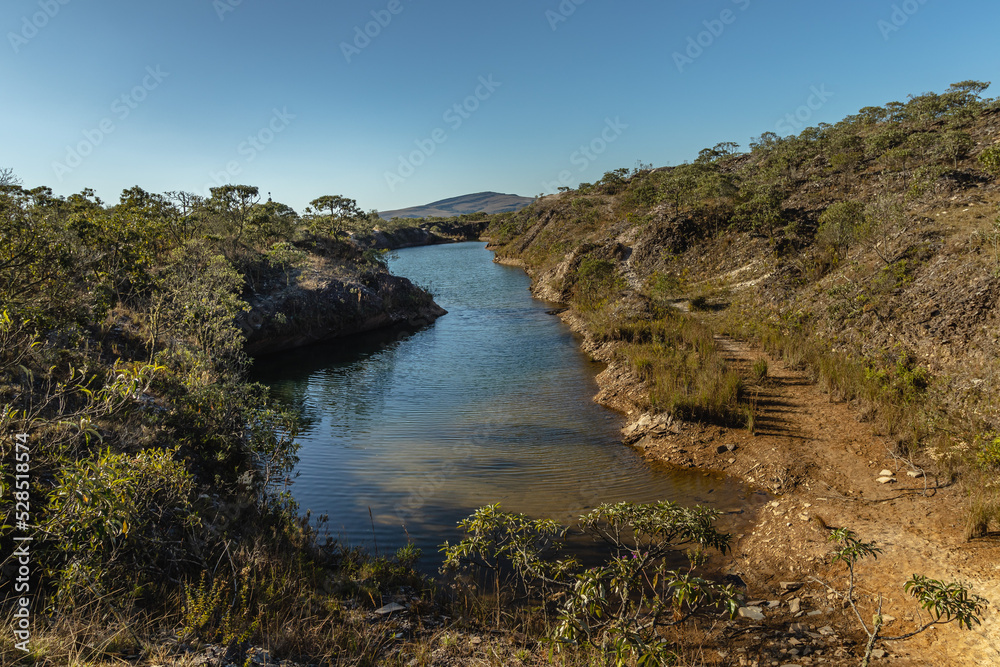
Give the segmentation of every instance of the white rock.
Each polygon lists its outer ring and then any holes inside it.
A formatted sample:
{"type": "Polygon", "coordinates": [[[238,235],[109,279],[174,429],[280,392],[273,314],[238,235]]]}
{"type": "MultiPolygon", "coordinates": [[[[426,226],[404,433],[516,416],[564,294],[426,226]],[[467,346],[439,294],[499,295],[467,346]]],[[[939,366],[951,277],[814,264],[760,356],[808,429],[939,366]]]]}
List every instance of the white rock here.
{"type": "Polygon", "coordinates": [[[924,473],[917,471],[909,471],[908,473],[907,471],[907,476],[913,478],[920,478],[924,477],[924,473]]]}
{"type": "Polygon", "coordinates": [[[895,475],[894,474],[891,470],[885,469],[879,473],[880,478],[881,477],[892,477],[895,475]]]}
{"type": "Polygon", "coordinates": [[[760,621],[764,620],[764,616],[760,607],[743,607],[738,610],[739,616],[745,618],[756,621],[760,621]]]}
{"type": "Polygon", "coordinates": [[[895,483],[896,479],[893,477],[888,477],[882,476],[884,477],[879,477],[876,481],[881,484],[886,484],[895,483]]]}
{"type": "Polygon", "coordinates": [[[388,604],[375,611],[376,614],[383,615],[387,615],[396,612],[401,611],[405,611],[406,607],[397,603],[393,602],[393,603],[388,604]]]}

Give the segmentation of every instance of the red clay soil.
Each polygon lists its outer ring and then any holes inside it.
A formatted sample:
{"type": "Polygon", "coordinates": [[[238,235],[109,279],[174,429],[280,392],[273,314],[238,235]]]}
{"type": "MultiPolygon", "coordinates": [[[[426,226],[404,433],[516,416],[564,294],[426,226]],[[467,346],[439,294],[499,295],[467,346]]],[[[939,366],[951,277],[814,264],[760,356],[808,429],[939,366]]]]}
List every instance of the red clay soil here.
{"type": "MultiPolygon", "coordinates": [[[[895,617],[882,634],[902,635],[929,618],[903,590],[903,584],[914,572],[943,580],[965,582],[991,605],[973,631],[959,630],[955,623],[940,625],[910,640],[882,644],[886,654],[873,664],[983,666],[1000,664],[1000,533],[968,542],[964,536],[964,493],[958,486],[934,477],[933,471],[918,471],[893,455],[890,447],[851,405],[831,400],[803,371],[796,371],[739,341],[719,337],[718,347],[731,364],[748,370],[755,359],[768,359],[769,377],[758,386],[756,432],[675,422],[635,411],[630,414],[634,426],[625,428],[626,438],[649,459],[663,461],[679,467],[723,471],[776,495],[739,534],[729,567],[746,581],[750,597],[765,601],[763,626],[752,639],[735,640],[720,664],[768,665],[857,664],[866,638],[840,595],[846,588],[846,569],[830,563],[829,528],[846,527],[885,550],[877,559],[862,563],[858,569],[858,592],[865,620],[869,622],[881,595],[884,614],[895,617]],[[803,583],[799,590],[784,591],[781,582],[803,583]],[[893,473],[888,483],[877,481],[884,469],[893,473]],[[798,614],[788,605],[798,599],[798,614]]],[[[620,409],[629,403],[636,384],[614,363],[601,377],[600,401],[620,409]]]]}

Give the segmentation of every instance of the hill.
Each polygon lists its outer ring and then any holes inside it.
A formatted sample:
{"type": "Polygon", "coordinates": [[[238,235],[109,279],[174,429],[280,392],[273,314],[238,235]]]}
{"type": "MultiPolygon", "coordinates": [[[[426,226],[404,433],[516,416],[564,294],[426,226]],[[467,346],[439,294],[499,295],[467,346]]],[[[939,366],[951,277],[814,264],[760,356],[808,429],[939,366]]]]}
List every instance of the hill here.
{"type": "Polygon", "coordinates": [[[485,213],[489,214],[519,211],[532,203],[535,199],[515,195],[492,192],[482,192],[442,200],[425,205],[390,211],[381,212],[381,216],[388,221],[394,218],[412,218],[451,217],[475,213],[485,213]]]}
{"type": "MultiPolygon", "coordinates": [[[[885,546],[877,570],[866,570],[867,610],[899,593],[905,577],[920,570],[942,580],[963,579],[995,606],[1000,597],[996,571],[1000,517],[1000,370],[997,332],[1000,326],[1000,101],[979,97],[988,84],[970,81],[954,85],[942,94],[928,93],[862,110],[833,125],[808,128],[797,136],[761,135],[744,154],[731,142],[704,149],[692,163],[666,168],[609,171],[599,182],[541,199],[521,212],[494,216],[487,234],[500,261],[525,267],[538,297],[568,306],[560,316],[586,337],[586,348],[608,367],[598,378],[601,402],[628,415],[625,440],[650,460],[733,475],[776,496],[745,533],[728,564],[759,600],[779,599],[788,576],[814,583],[827,576],[830,527],[846,527],[885,546]]],[[[981,631],[942,634],[939,644],[892,645],[897,664],[997,665],[998,625],[986,623],[981,631]]],[[[830,606],[819,612],[845,647],[865,644],[852,619],[830,606]]],[[[826,600],[828,590],[806,586],[796,595],[826,600]]],[[[840,663],[824,654],[823,665],[840,663]]]]}

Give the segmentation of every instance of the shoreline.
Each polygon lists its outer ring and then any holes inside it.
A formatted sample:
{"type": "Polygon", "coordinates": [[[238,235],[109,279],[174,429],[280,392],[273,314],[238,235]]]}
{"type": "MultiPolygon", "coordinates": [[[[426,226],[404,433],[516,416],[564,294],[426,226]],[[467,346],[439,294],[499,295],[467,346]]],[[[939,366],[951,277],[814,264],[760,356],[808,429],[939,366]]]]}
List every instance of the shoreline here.
{"type": "Polygon", "coordinates": [[[582,338],[582,351],[607,366],[598,376],[596,402],[626,416],[621,442],[650,461],[688,470],[729,475],[752,487],[772,494],[773,499],[747,519],[722,567],[747,582],[749,600],[771,600],[774,608],[765,612],[767,626],[807,622],[833,628],[832,636],[853,645],[865,640],[854,617],[835,603],[844,573],[829,561],[831,528],[848,528],[885,549],[878,561],[860,563],[856,571],[865,588],[887,600],[886,613],[901,617],[888,631],[900,635],[916,622],[912,602],[904,595],[902,584],[914,571],[941,580],[958,579],[972,584],[973,591],[991,601],[981,626],[967,632],[948,625],[905,642],[886,645],[896,665],[981,665],[1000,660],[1000,583],[981,574],[995,547],[965,542],[959,519],[964,496],[959,486],[933,479],[931,473],[903,469],[886,439],[879,437],[853,406],[822,393],[810,377],[744,342],[717,335],[715,342],[729,364],[748,366],[757,359],[767,359],[771,371],[766,389],[770,403],[763,411],[772,425],[753,435],[745,430],[677,420],[641,410],[637,398],[643,391],[642,382],[614,357],[614,343],[596,344],[578,314],[549,297],[557,293],[522,260],[495,256],[496,263],[522,268],[532,280],[531,295],[566,307],[555,314],[582,338]],[[877,481],[884,469],[894,473],[889,484],[877,481]]]}

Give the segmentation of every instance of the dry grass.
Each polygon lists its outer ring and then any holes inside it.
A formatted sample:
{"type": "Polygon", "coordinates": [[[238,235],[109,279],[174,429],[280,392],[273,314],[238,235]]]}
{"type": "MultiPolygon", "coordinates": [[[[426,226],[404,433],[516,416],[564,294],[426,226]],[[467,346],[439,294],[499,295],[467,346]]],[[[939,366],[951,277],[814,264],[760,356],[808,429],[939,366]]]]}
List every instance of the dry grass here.
{"type": "Polygon", "coordinates": [[[995,489],[985,488],[988,480],[981,480],[982,484],[974,484],[978,488],[970,497],[966,517],[965,538],[969,540],[984,537],[989,533],[991,525],[995,525],[1000,531],[1000,494],[995,489]]]}

